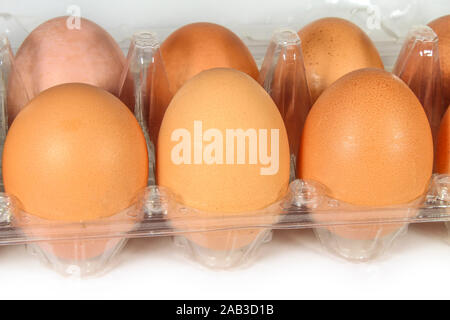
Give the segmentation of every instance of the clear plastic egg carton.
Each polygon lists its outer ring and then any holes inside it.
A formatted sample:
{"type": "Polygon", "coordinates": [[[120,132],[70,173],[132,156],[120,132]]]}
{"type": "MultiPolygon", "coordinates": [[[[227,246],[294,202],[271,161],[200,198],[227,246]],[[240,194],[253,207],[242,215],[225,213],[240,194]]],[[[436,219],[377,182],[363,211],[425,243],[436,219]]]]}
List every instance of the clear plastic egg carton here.
{"type": "MultiPolygon", "coordinates": [[[[215,216],[184,205],[168,190],[155,184],[154,173],[149,176],[148,187],[136,196],[136,200],[129,208],[106,219],[73,223],[44,220],[23,211],[19,201],[4,193],[0,194],[0,245],[25,244],[30,252],[61,274],[72,276],[100,275],[114,265],[114,258],[131,238],[173,237],[175,245],[180,247],[195,261],[214,269],[228,269],[250,264],[258,255],[258,248],[271,240],[272,230],[295,229],[314,229],[318,239],[327,249],[351,261],[368,261],[384,253],[398,237],[406,234],[409,224],[430,222],[445,223],[450,227],[450,175],[434,175],[426,194],[409,204],[382,208],[354,206],[331,198],[326,188],[314,182],[295,179],[295,152],[291,152],[291,183],[287,195],[279,201],[264,209],[253,212],[226,214],[215,216]]],[[[243,37],[261,67],[260,82],[276,103],[285,121],[292,150],[298,150],[300,134],[311,104],[302,56],[301,41],[296,33],[298,26],[276,29],[269,40],[256,40],[250,37],[243,37]]],[[[387,68],[404,80],[416,94],[423,105],[435,132],[444,109],[440,100],[438,39],[430,27],[413,27],[405,38],[389,41],[375,41],[387,68]]],[[[155,84],[156,75],[165,70],[154,61],[160,53],[158,35],[151,30],[135,33],[131,38],[128,53],[128,63],[124,71],[119,96],[133,111],[146,136],[149,150],[151,173],[154,167],[154,141],[156,132],[149,127],[147,119],[151,117],[152,105],[162,103],[152,90],[153,85],[167,86],[167,82],[155,84]]],[[[0,137],[3,144],[7,131],[7,91],[9,74],[15,71],[13,54],[6,35],[0,38],[0,137]]]]}

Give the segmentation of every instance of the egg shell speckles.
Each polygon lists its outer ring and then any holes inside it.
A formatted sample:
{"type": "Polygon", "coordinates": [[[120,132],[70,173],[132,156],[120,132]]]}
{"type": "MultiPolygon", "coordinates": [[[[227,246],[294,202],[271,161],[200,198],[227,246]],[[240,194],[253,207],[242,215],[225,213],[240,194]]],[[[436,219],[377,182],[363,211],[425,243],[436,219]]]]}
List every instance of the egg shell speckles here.
{"type": "Polygon", "coordinates": [[[381,58],[375,46],[369,37],[356,25],[346,20],[338,18],[323,18],[310,23],[299,31],[299,36],[302,42],[302,48],[307,76],[308,84],[310,88],[312,101],[315,102],[322,92],[335,81],[346,74],[352,71],[363,68],[384,68],[381,58]]]}

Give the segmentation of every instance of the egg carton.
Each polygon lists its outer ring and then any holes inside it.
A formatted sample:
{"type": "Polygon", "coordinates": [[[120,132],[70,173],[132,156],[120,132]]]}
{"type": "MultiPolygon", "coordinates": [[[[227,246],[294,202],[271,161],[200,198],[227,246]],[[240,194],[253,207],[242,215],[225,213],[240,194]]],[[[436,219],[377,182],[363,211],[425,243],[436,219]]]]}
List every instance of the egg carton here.
{"type": "MultiPolygon", "coordinates": [[[[175,244],[180,247],[193,259],[211,268],[226,269],[249,264],[255,259],[261,246],[270,241],[273,229],[314,229],[318,239],[329,250],[351,261],[366,261],[381,255],[400,236],[406,233],[409,223],[443,222],[450,226],[450,175],[433,175],[428,192],[407,205],[378,208],[354,206],[332,198],[324,186],[311,181],[295,180],[295,156],[302,128],[311,104],[302,56],[301,41],[294,29],[284,28],[274,32],[261,66],[260,82],[276,103],[285,121],[290,140],[291,156],[291,182],[288,194],[281,200],[264,209],[251,212],[215,215],[185,206],[168,190],[155,184],[154,172],[154,145],[156,130],[150,128],[146,119],[151,118],[152,107],[162,103],[151,89],[157,85],[164,87],[168,83],[154,82],[160,72],[164,73],[164,67],[154,63],[160,53],[158,36],[152,32],[139,32],[132,37],[119,95],[133,111],[146,136],[150,158],[150,176],[147,188],[140,193],[131,207],[109,218],[90,221],[68,223],[42,219],[25,212],[17,199],[4,193],[0,194],[0,245],[26,244],[30,251],[45,263],[64,275],[77,276],[89,276],[107,271],[129,238],[149,238],[159,236],[172,236],[175,244]]],[[[441,114],[438,42],[436,35],[427,27],[419,27],[412,30],[406,40],[393,72],[409,84],[424,106],[431,123],[441,114]]],[[[15,72],[13,55],[6,37],[2,37],[0,51],[0,109],[1,142],[5,139],[7,128],[6,98],[9,74],[15,72]]]]}

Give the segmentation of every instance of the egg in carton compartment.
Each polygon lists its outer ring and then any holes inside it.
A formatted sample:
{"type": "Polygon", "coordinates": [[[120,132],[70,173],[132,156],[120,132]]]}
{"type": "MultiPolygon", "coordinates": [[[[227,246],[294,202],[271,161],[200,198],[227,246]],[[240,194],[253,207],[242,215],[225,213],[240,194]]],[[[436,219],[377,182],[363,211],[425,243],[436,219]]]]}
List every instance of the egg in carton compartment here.
{"type": "MultiPolygon", "coordinates": [[[[2,198],[0,224],[2,239],[4,244],[20,244],[25,243],[29,249],[43,261],[63,274],[85,276],[104,271],[116,255],[126,243],[126,233],[134,228],[142,212],[141,207],[136,207],[142,203],[137,193],[136,198],[128,208],[107,219],[98,219],[101,221],[79,221],[67,222],[42,218],[25,212],[21,203],[16,199],[5,194],[2,198]],[[117,235],[125,234],[124,238],[117,235]],[[112,237],[105,239],[104,235],[112,237]]],[[[29,100],[29,94],[25,88],[14,62],[14,58],[7,37],[2,35],[2,45],[0,49],[1,87],[0,91],[2,106],[2,130],[7,131],[8,127],[8,112],[7,105],[10,86],[14,85],[15,93],[24,94],[19,100],[25,102],[29,100]]],[[[2,152],[5,138],[2,134],[2,152]]],[[[137,122],[138,131],[142,131],[137,122]]],[[[147,146],[146,141],[142,145],[147,146]]]]}

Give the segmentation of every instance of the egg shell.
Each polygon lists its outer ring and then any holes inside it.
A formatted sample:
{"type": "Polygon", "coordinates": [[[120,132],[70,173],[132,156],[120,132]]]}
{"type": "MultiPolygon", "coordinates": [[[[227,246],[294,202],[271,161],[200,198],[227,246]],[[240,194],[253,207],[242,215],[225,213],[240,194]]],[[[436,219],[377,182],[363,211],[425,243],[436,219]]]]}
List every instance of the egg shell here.
{"type": "Polygon", "coordinates": [[[157,67],[154,84],[155,95],[158,100],[151,111],[149,122],[150,135],[154,141],[157,141],[157,136],[165,111],[173,96],[183,85],[188,80],[202,71],[214,68],[232,68],[246,73],[256,80],[258,79],[259,71],[255,61],[249,50],[240,38],[227,28],[216,24],[203,22],[190,24],[182,27],[173,32],[162,44],[160,50],[162,58],[156,57],[153,67],[157,67]],[[168,82],[168,88],[164,85],[168,82]],[[159,66],[163,64],[163,69],[159,66]]]}
{"type": "Polygon", "coordinates": [[[171,92],[174,94],[181,88],[186,81],[202,71],[209,69],[222,67],[225,68],[233,68],[246,73],[256,80],[258,79],[258,69],[253,57],[247,47],[238,36],[228,29],[215,23],[195,23],[184,26],[172,33],[161,45],[161,52],[168,78],[171,92]]]}
{"type": "Polygon", "coordinates": [[[130,206],[138,191],[145,187],[148,174],[148,161],[147,150],[143,133],[133,115],[117,98],[103,90],[84,84],[65,84],[48,89],[31,101],[15,120],[6,138],[3,156],[3,173],[5,190],[19,199],[26,212],[45,219],[64,221],[86,221],[111,216],[130,206]]]}
{"type": "Polygon", "coordinates": [[[437,19],[429,23],[429,25],[438,36],[439,52],[441,71],[442,82],[444,101],[447,106],[450,104],[450,14],[437,19]]]}
{"type": "Polygon", "coordinates": [[[356,25],[346,20],[338,18],[324,18],[315,21],[302,28],[298,33],[302,43],[303,58],[304,58],[308,84],[310,88],[312,101],[314,103],[324,90],[339,78],[350,72],[363,68],[384,68],[381,58],[375,46],[369,37],[356,25]]]}
{"type": "MultiPolygon", "coordinates": [[[[343,202],[362,207],[386,207],[407,204],[422,196],[426,191],[431,177],[433,164],[433,145],[430,126],[422,106],[412,91],[399,79],[390,73],[377,69],[363,69],[351,73],[338,80],[323,93],[312,108],[305,123],[298,160],[298,176],[303,179],[317,181],[327,187],[332,197],[343,202]]],[[[376,228],[340,227],[332,228],[335,232],[346,238],[368,239],[386,234],[396,228],[386,228],[380,225],[376,228]]],[[[360,213],[356,212],[350,218],[363,220],[390,217],[385,213],[360,213]]],[[[392,217],[404,217],[412,214],[409,209],[404,211],[391,211],[392,217]]],[[[329,216],[335,220],[339,214],[329,216]]],[[[317,219],[327,219],[325,215],[317,219]]],[[[348,213],[344,219],[349,219],[348,213]]]]}
{"type": "Polygon", "coordinates": [[[436,169],[437,173],[444,174],[450,174],[450,112],[448,108],[447,110],[441,124],[438,136],[437,144],[436,163],[436,169]]]}
{"type": "Polygon", "coordinates": [[[126,61],[124,54],[116,42],[106,31],[96,24],[84,18],[80,18],[80,28],[69,28],[67,24],[69,17],[58,17],[45,22],[32,31],[21,45],[15,57],[15,65],[18,73],[13,73],[8,96],[8,117],[11,124],[18,113],[27,103],[22,92],[23,88],[15,78],[20,76],[30,100],[43,91],[58,84],[76,82],[90,84],[104,89],[118,96],[121,77],[126,61]]]}
{"type": "MultiPolygon", "coordinates": [[[[177,93],[171,102],[164,117],[158,140],[156,170],[158,184],[171,190],[182,204],[202,211],[189,213],[177,212],[169,212],[169,218],[177,228],[182,229],[196,226],[195,218],[220,218],[228,216],[237,216],[266,207],[282,198],[287,191],[289,180],[289,148],[285,126],[276,106],[269,96],[257,82],[247,75],[236,70],[219,68],[202,72],[186,83],[177,93]],[[187,129],[194,138],[194,121],[202,121],[203,131],[217,128],[225,137],[227,129],[267,129],[270,133],[272,128],[279,131],[279,164],[278,169],[273,175],[261,175],[261,168],[269,166],[260,163],[249,165],[249,145],[246,146],[246,160],[244,164],[229,164],[225,163],[199,164],[175,163],[172,158],[173,149],[179,143],[172,140],[172,134],[181,128],[187,129]]],[[[261,230],[242,230],[185,235],[201,246],[216,250],[229,250],[243,247],[251,243],[261,230]]],[[[203,221],[204,226],[214,227],[214,222],[203,221]]],[[[273,146],[269,133],[268,151],[273,146]]],[[[194,156],[195,149],[192,143],[192,152],[194,156]]],[[[210,143],[204,142],[204,147],[210,143]]],[[[225,157],[226,147],[223,147],[225,157]]]]}

